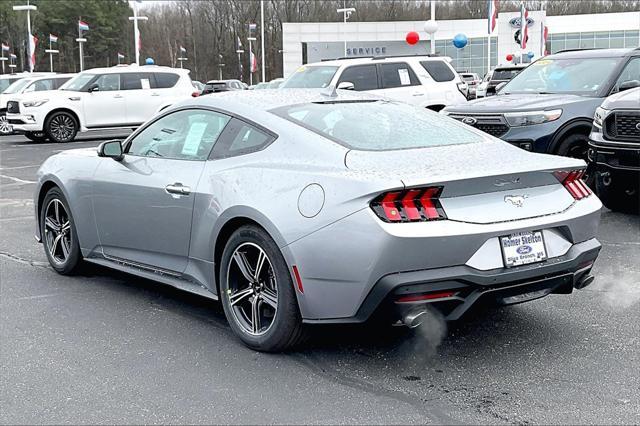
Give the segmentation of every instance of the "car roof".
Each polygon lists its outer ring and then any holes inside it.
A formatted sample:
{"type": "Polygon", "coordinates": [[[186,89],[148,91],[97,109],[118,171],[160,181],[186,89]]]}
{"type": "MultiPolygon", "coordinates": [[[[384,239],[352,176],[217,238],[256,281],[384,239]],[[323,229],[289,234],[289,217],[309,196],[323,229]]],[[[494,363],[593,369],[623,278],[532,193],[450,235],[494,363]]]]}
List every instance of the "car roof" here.
{"type": "Polygon", "coordinates": [[[38,75],[30,77],[29,78],[28,76],[29,80],[36,81],[44,79],[61,78],[72,77],[76,75],[78,75],[74,73],[62,73],[58,74],[38,75]]]}
{"type": "Polygon", "coordinates": [[[296,105],[317,102],[364,101],[382,99],[372,95],[346,90],[342,90],[332,91],[332,87],[324,89],[282,89],[262,91],[237,91],[223,92],[219,93],[214,96],[203,96],[191,99],[187,101],[190,105],[216,107],[220,107],[226,104],[242,105],[242,110],[246,111],[248,105],[253,109],[268,111],[280,107],[296,105]]]}
{"type": "Polygon", "coordinates": [[[634,52],[640,53],[640,48],[618,48],[616,49],[585,49],[565,50],[544,57],[550,59],[556,59],[565,58],[569,59],[578,58],[592,58],[623,57],[630,55],[634,52]]]}
{"type": "Polygon", "coordinates": [[[189,74],[190,71],[187,69],[175,68],[163,66],[152,65],[148,65],[140,66],[132,65],[130,66],[119,66],[99,68],[95,68],[84,70],[83,73],[96,74],[94,73],[107,74],[118,73],[120,74],[125,73],[148,72],[170,72],[182,74],[189,74]]]}
{"type": "Polygon", "coordinates": [[[444,56],[416,55],[398,55],[396,56],[374,56],[354,58],[345,58],[318,62],[306,64],[303,66],[341,66],[365,64],[384,62],[391,62],[401,60],[413,59],[422,60],[443,60],[449,62],[451,58],[444,56]]]}

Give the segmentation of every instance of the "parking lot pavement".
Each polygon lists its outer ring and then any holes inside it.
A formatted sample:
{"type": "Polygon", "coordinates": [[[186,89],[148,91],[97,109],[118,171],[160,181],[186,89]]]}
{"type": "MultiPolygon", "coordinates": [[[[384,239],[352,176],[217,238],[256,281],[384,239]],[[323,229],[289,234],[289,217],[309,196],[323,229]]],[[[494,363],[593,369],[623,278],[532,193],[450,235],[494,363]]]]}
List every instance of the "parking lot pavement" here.
{"type": "Polygon", "coordinates": [[[96,146],[101,140],[85,139],[69,144],[36,144],[18,136],[0,138],[0,407],[0,423],[459,423],[639,423],[640,415],[640,217],[604,212],[599,237],[604,247],[595,268],[596,283],[571,295],[554,295],[530,303],[494,310],[476,310],[460,322],[446,326],[434,318],[428,329],[412,333],[402,328],[352,327],[317,327],[310,342],[294,354],[262,354],[247,349],[232,335],[219,305],[153,282],[99,268],[89,268],[77,277],[60,277],[49,268],[41,246],[33,240],[33,193],[36,170],[44,159],[59,150],[96,146]]]}

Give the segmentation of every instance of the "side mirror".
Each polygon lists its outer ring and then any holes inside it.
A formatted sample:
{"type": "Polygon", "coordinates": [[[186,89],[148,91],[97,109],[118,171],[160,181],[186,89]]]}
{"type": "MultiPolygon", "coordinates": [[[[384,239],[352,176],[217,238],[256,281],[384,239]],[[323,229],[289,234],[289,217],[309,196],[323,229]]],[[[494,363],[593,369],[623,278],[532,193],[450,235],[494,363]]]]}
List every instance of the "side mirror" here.
{"type": "Polygon", "coordinates": [[[117,161],[121,161],[124,157],[122,143],[120,140],[109,140],[111,141],[106,141],[100,144],[98,148],[98,156],[111,158],[117,161]]]}
{"type": "Polygon", "coordinates": [[[506,86],[507,82],[500,82],[495,88],[495,92],[498,93],[499,93],[504,86],[506,86]]]}
{"type": "Polygon", "coordinates": [[[630,89],[638,87],[640,87],[640,81],[636,80],[628,80],[622,83],[621,83],[618,89],[619,92],[630,89]]]}
{"type": "Polygon", "coordinates": [[[97,91],[101,90],[100,89],[99,85],[96,83],[92,83],[88,88],[88,92],[91,93],[97,91]]]}
{"type": "Polygon", "coordinates": [[[355,86],[354,83],[347,81],[343,81],[338,84],[337,89],[344,90],[355,90],[355,86]]]}

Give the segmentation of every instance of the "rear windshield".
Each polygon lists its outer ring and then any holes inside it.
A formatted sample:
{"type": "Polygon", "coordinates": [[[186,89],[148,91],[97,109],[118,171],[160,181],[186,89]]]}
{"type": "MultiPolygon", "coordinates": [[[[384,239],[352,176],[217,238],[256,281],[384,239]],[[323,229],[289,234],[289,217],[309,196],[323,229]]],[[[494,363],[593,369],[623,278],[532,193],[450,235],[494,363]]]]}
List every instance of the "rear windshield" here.
{"type": "Polygon", "coordinates": [[[302,66],[279,86],[282,88],[322,88],[326,87],[330,84],[332,79],[338,68],[337,66],[302,66]]]}
{"type": "Polygon", "coordinates": [[[336,102],[314,103],[282,107],[271,111],[274,114],[300,125],[347,147],[356,150],[379,151],[422,148],[480,142],[484,140],[482,136],[473,132],[465,125],[434,112],[406,104],[389,101],[359,101],[357,102],[336,102]]]}
{"type": "Polygon", "coordinates": [[[519,68],[517,69],[496,69],[493,73],[492,77],[490,78],[493,80],[506,80],[504,81],[510,80],[522,70],[523,69],[519,68]]]}

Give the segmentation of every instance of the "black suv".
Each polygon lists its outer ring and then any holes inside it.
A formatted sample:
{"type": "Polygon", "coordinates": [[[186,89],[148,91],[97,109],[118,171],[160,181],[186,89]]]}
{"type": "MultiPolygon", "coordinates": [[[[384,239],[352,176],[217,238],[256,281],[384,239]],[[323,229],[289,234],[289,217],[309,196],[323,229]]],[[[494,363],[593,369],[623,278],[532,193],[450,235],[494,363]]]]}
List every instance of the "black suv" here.
{"type": "Polygon", "coordinates": [[[640,48],[630,49],[599,49],[564,51],[544,57],[531,64],[502,87],[498,86],[497,96],[446,107],[443,113],[527,150],[587,159],[588,142],[595,110],[607,96],[640,85],[640,48]]]}
{"type": "Polygon", "coordinates": [[[590,168],[595,171],[596,192],[605,206],[613,210],[637,213],[640,209],[640,199],[639,195],[640,187],[640,87],[626,92],[613,95],[606,99],[601,106],[596,109],[589,145],[588,155],[590,168]]]}

